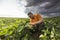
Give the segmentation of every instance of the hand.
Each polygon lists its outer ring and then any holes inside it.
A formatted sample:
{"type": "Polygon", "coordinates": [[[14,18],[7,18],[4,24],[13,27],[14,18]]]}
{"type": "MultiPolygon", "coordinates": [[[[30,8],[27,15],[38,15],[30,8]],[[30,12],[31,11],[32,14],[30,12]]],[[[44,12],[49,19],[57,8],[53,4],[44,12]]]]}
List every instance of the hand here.
{"type": "Polygon", "coordinates": [[[35,25],[35,23],[30,23],[30,25],[35,25]]]}

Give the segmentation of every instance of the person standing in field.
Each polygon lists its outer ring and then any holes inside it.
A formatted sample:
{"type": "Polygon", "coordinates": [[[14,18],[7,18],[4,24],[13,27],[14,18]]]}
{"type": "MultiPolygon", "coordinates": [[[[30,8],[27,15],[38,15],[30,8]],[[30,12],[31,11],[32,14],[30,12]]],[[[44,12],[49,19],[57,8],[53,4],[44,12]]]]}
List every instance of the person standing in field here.
{"type": "Polygon", "coordinates": [[[41,15],[37,13],[35,14],[31,14],[33,13],[29,12],[28,15],[30,19],[30,23],[28,24],[32,25],[32,28],[36,31],[32,31],[31,29],[32,34],[35,39],[33,40],[39,40],[39,38],[40,34],[44,33],[42,31],[44,28],[44,24],[43,19],[41,15]]]}

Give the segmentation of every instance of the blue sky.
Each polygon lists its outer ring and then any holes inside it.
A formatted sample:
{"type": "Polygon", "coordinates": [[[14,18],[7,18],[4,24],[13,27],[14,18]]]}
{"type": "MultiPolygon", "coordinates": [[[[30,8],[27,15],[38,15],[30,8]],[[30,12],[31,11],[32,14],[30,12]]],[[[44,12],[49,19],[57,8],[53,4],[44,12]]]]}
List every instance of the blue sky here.
{"type": "Polygon", "coordinates": [[[25,8],[22,4],[24,3],[22,1],[19,5],[19,0],[0,0],[0,17],[22,17],[23,18],[28,17],[26,13],[25,15],[25,11],[24,13],[25,10],[25,8]]]}

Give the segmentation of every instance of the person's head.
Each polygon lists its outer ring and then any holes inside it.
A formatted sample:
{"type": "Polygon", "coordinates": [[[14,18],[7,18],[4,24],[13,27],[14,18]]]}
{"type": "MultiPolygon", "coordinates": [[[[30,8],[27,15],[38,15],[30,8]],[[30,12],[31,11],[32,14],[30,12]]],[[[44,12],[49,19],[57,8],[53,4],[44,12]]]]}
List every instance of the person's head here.
{"type": "Polygon", "coordinates": [[[34,18],[33,14],[30,12],[29,11],[28,15],[30,18],[34,18]]]}

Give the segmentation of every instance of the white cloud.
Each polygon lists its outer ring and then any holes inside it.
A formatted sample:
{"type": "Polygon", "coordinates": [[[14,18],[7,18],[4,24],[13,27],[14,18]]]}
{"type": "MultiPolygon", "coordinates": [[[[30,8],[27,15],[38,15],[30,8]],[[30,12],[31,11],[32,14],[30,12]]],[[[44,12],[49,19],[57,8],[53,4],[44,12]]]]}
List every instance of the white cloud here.
{"type": "Polygon", "coordinates": [[[19,6],[17,1],[19,0],[2,0],[2,2],[0,4],[0,17],[27,17],[27,16],[24,11],[25,9],[25,7],[21,6],[19,6]]]}

